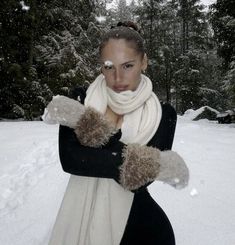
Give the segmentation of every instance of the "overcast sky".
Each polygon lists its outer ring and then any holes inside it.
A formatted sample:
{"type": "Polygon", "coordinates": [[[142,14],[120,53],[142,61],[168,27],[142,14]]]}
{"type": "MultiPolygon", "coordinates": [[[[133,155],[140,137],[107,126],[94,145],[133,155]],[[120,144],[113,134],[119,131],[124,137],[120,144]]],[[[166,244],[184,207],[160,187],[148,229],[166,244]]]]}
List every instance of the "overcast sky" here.
{"type": "MultiPolygon", "coordinates": [[[[209,5],[217,1],[215,0],[201,0],[202,3],[206,5],[209,5]]],[[[114,6],[117,1],[118,3],[118,0],[114,0],[113,2],[114,6]]],[[[128,4],[133,0],[125,0],[127,1],[127,5],[128,4]]]]}
{"type": "Polygon", "coordinates": [[[211,5],[213,3],[217,1],[215,0],[201,0],[202,3],[206,5],[211,5]]]}

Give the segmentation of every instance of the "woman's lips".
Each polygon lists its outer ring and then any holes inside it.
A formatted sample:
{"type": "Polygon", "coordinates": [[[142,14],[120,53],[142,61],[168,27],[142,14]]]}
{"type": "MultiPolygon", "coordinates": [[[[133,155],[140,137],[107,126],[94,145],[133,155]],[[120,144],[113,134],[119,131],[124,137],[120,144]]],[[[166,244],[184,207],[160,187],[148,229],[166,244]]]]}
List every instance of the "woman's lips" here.
{"type": "Polygon", "coordinates": [[[113,90],[117,92],[120,92],[128,90],[128,85],[115,85],[114,87],[113,85],[113,90]]]}

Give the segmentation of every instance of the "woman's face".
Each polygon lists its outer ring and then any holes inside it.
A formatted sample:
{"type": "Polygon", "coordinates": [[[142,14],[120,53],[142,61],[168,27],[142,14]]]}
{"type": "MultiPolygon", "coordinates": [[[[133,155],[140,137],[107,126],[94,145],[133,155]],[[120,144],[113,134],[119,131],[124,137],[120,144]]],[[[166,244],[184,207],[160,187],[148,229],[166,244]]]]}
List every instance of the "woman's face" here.
{"type": "Polygon", "coordinates": [[[123,91],[130,90],[134,91],[138,86],[140,82],[141,76],[141,71],[147,69],[147,58],[145,54],[144,57],[134,49],[132,42],[128,42],[123,39],[110,39],[103,48],[101,54],[102,70],[103,76],[104,74],[106,80],[107,86],[113,90],[118,93],[123,91]]]}

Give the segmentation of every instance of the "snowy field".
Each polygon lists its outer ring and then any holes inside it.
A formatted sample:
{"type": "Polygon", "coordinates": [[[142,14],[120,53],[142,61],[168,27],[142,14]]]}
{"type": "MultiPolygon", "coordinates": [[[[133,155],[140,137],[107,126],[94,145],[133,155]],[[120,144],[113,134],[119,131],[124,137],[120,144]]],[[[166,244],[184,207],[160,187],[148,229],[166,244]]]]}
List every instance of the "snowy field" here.
{"type": "MultiPolygon", "coordinates": [[[[235,245],[235,194],[234,190],[235,184],[235,124],[219,125],[215,122],[210,122],[206,120],[195,122],[186,117],[178,117],[178,121],[173,149],[181,154],[189,167],[191,176],[189,186],[182,190],[177,190],[158,182],[153,183],[149,189],[153,197],[163,208],[171,221],[176,234],[177,245],[235,245]]],[[[63,172],[58,159],[57,140],[58,126],[52,125],[46,125],[42,122],[0,122],[0,245],[46,245],[61,201],[65,190],[69,175],[63,172]]]]}

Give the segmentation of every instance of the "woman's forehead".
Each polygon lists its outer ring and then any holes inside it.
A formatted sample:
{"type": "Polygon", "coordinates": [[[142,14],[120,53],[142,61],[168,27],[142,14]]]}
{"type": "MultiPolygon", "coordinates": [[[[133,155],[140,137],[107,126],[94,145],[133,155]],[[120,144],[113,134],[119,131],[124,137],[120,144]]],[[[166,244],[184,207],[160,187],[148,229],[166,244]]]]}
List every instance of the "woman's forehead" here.
{"type": "Polygon", "coordinates": [[[124,39],[110,39],[104,46],[102,50],[101,56],[106,55],[110,53],[117,52],[127,52],[125,53],[136,55],[135,44],[131,41],[127,41],[124,39]]]}
{"type": "Polygon", "coordinates": [[[123,39],[112,39],[108,41],[104,47],[101,54],[101,61],[103,62],[108,60],[112,62],[113,63],[118,63],[122,64],[123,63],[140,59],[141,56],[137,53],[135,49],[131,47],[129,43],[123,39]]]}

